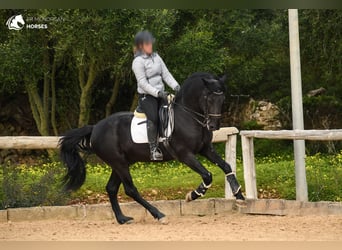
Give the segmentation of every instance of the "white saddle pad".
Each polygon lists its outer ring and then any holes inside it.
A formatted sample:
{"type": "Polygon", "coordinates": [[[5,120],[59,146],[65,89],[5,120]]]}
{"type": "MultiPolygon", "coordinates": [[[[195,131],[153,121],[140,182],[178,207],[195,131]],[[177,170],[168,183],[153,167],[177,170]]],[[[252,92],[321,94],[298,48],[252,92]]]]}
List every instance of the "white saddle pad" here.
{"type": "Polygon", "coordinates": [[[131,122],[131,136],[134,143],[148,143],[147,133],[147,129],[146,118],[138,118],[134,116],[131,122]]]}
{"type": "MultiPolygon", "coordinates": [[[[134,116],[131,122],[131,136],[134,143],[148,143],[147,132],[147,127],[146,118],[138,118],[134,116]]],[[[160,143],[161,142],[165,140],[165,138],[159,138],[160,143]]],[[[169,137],[171,135],[171,129],[168,130],[170,131],[168,134],[169,137]]]]}

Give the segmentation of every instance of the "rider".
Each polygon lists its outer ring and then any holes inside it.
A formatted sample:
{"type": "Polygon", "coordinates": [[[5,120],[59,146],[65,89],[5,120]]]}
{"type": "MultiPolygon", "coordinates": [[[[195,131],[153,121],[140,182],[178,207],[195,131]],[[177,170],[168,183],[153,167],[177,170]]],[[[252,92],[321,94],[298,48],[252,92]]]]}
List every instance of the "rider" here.
{"type": "Polygon", "coordinates": [[[150,146],[151,160],[162,160],[163,156],[158,146],[158,106],[160,99],[167,99],[167,93],[165,90],[164,82],[175,91],[179,91],[180,87],[177,81],[172,76],[161,57],[155,52],[153,52],[153,44],[156,40],[149,31],[144,30],[137,33],[134,39],[134,59],[132,64],[132,68],[137,80],[137,89],[139,96],[139,106],[147,116],[147,129],[148,141],[150,146]]]}

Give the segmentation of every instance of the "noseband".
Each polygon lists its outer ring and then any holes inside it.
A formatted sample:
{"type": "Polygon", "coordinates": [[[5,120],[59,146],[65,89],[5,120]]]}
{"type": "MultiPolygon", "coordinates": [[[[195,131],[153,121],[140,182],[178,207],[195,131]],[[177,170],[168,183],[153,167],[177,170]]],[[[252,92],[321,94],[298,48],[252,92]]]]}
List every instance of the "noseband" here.
{"type": "MultiPolygon", "coordinates": [[[[218,119],[222,117],[222,115],[220,112],[219,114],[213,113],[209,113],[208,110],[209,109],[208,100],[207,96],[205,96],[206,102],[205,113],[203,114],[195,111],[183,105],[179,104],[175,102],[174,104],[180,106],[186,112],[190,114],[193,119],[203,127],[207,127],[209,130],[209,124],[211,120],[211,118],[218,119]],[[203,118],[203,121],[201,121],[201,118],[203,118]],[[199,116],[200,118],[200,119],[198,118],[199,116]]],[[[219,96],[223,95],[224,94],[221,90],[220,92],[212,92],[210,93],[219,96]]]]}

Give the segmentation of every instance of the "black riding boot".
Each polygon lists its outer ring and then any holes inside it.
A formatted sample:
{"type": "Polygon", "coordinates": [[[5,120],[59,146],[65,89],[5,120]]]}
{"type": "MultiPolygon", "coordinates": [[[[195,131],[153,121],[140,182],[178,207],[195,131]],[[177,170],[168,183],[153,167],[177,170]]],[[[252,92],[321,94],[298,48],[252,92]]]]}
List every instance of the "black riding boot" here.
{"type": "Polygon", "coordinates": [[[152,161],[158,161],[163,160],[163,155],[161,151],[158,146],[158,132],[157,128],[153,123],[153,122],[148,120],[147,123],[147,131],[148,139],[150,147],[150,157],[152,161]]]}

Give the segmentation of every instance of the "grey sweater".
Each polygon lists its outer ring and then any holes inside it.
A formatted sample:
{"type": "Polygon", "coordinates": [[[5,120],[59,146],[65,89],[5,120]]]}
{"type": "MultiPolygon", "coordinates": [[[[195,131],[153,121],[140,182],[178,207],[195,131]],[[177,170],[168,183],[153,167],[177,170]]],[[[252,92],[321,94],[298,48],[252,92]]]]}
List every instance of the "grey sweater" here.
{"type": "Polygon", "coordinates": [[[173,77],[167,68],[163,60],[157,53],[154,53],[150,55],[145,54],[137,55],[133,61],[132,65],[132,69],[137,79],[137,83],[138,93],[143,94],[148,94],[158,98],[158,91],[164,91],[165,87],[163,81],[174,90],[179,84],[173,77]]]}

